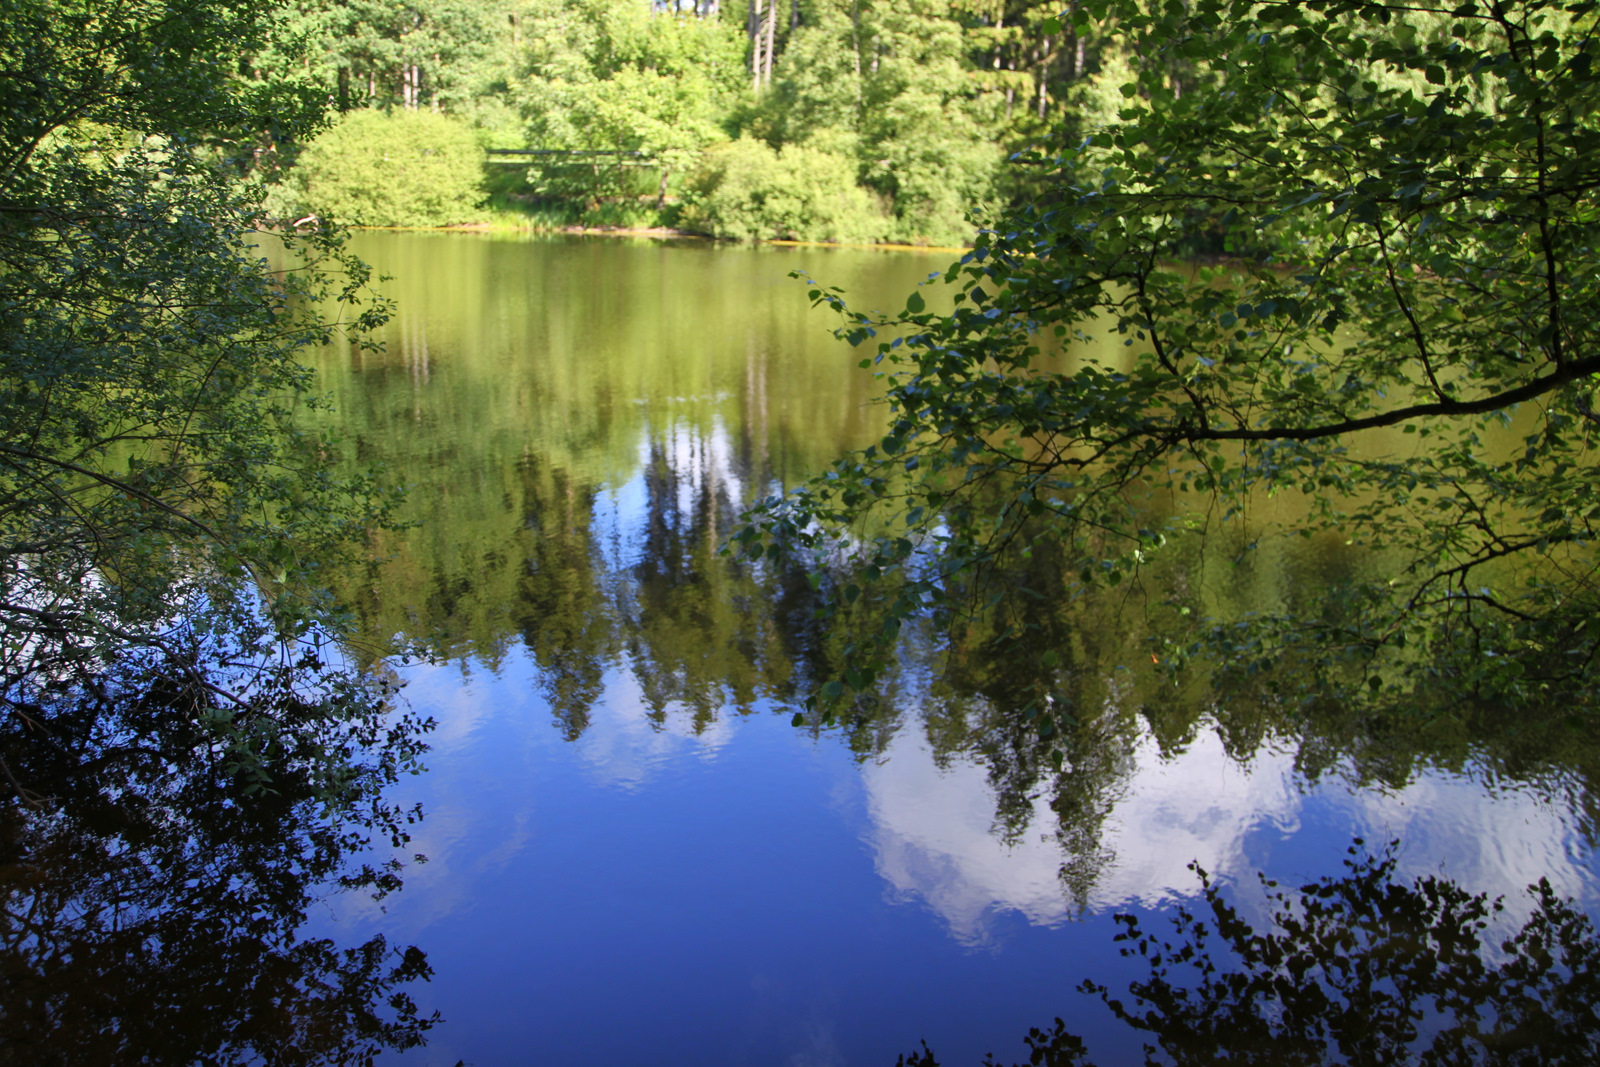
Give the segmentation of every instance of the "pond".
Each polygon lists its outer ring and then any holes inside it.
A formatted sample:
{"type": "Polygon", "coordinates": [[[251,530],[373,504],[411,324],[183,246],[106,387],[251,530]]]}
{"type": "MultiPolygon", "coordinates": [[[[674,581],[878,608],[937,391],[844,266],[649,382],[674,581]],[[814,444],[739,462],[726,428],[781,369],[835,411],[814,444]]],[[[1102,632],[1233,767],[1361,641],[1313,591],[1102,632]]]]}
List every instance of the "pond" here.
{"type": "MultiPolygon", "coordinates": [[[[1269,913],[1258,871],[1291,886],[1340,872],[1353,838],[1395,845],[1396,877],[1440,876],[1508,901],[1490,933],[1510,932],[1530,911],[1525,887],[1541,878],[1588,910],[1600,903],[1593,839],[1595,744],[1588,734],[1535,723],[1376,724],[1156,697],[1136,621],[1062,610],[1055,631],[1077,676],[1077,727],[1059,768],[1014,721],[1016,679],[1037,668],[929,633],[912,634],[880,700],[827,728],[790,724],[812,684],[837,662],[841,635],[817,620],[805,575],[728,563],[717,551],[745,505],[872,441],[884,424],[871,379],[788,272],[805,270],[867,307],[895,307],[949,255],[472,235],[363,234],[355,250],[383,273],[398,307],[381,354],[330,348],[318,362],[350,464],[373,466],[409,488],[405,528],[379,537],[380,562],[341,580],[360,617],[363,654],[399,672],[411,708],[437,721],[425,775],[402,782],[403,799],[424,805],[402,891],[377,904],[342,894],[313,911],[312,930],[348,944],[379,934],[426,950],[435,975],[412,994],[446,1021],[399,1064],[891,1064],[925,1040],[945,1065],[1026,1059],[1023,1035],[1060,1015],[1104,1064],[1140,1062],[1140,1041],[1077,984],[1087,978],[1119,990],[1148,969],[1120,954],[1118,912],[1152,927],[1201,896],[1196,863],[1255,921],[1269,913]],[[402,644],[428,655],[401,665],[402,644]]],[[[1189,560],[1159,581],[1203,582],[1220,599],[1313,595],[1319,575],[1346,565],[1342,545],[1319,542],[1224,569],[1189,560]]]]}

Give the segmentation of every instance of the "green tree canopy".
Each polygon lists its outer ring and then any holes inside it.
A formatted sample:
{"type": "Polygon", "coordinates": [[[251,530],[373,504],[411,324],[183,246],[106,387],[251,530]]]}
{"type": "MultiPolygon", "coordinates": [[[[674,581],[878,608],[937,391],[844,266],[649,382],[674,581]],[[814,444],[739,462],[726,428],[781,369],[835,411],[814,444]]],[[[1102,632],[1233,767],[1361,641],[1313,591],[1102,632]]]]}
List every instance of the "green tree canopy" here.
{"type": "MultiPolygon", "coordinates": [[[[215,74],[215,64],[263,46],[269,19],[240,7],[179,3],[137,4],[108,19],[97,8],[31,1],[12,6],[0,59],[6,81],[25,90],[8,96],[0,116],[5,164],[0,173],[0,405],[0,549],[4,554],[0,623],[17,648],[5,678],[21,680],[68,635],[87,642],[91,659],[132,640],[130,628],[166,626],[185,589],[221,604],[220,591],[201,592],[206,576],[252,576],[287,591],[314,567],[304,548],[359,534],[369,517],[358,485],[327,480],[291,426],[291,408],[312,384],[296,355],[334,330],[299,300],[322,283],[315,261],[339,254],[336,234],[278,238],[299,248],[303,265],[269,272],[255,230],[260,191],[239,183],[224,160],[267,123],[301,136],[320,122],[322,105],[306,89],[279,92],[215,74]]],[[[358,331],[367,319],[355,302],[366,273],[359,263],[342,257],[339,302],[358,331]]]]}
{"type": "Polygon", "coordinates": [[[801,145],[774,150],[758,139],[746,137],[711,148],[688,182],[683,220],[687,225],[719,237],[757,239],[765,237],[866,243],[884,237],[890,221],[878,211],[868,192],[856,184],[856,168],[851,158],[801,145]]]}
{"type": "MultiPolygon", "coordinates": [[[[654,14],[643,0],[535,0],[521,17],[527,44],[511,94],[525,118],[531,145],[561,150],[637,151],[660,162],[663,192],[667,173],[688,168],[703,147],[724,137],[717,120],[742,85],[737,39],[730,27],[716,20],[654,14]]],[[[566,166],[565,173],[549,177],[592,198],[620,193],[628,185],[620,157],[613,161],[566,166]]]]}
{"type": "MultiPolygon", "coordinates": [[[[1141,591],[1148,610],[1172,612],[1174,642],[1151,653],[1172,669],[1208,647],[1224,677],[1268,688],[1281,700],[1329,699],[1449,710],[1464,700],[1514,707],[1544,700],[1591,708],[1600,632],[1596,562],[1596,355],[1600,165],[1593,5],[1526,2],[1429,7],[1334,2],[1260,5],[1208,0],[1153,12],[1136,3],[1085,3],[1073,17],[1144,43],[1117,122],[1062,157],[1025,160],[1049,174],[1052,205],[1003,217],[944,278],[959,287],[953,314],[932,314],[919,294],[887,320],[848,311],[839,293],[817,287],[811,296],[846,311],[850,340],[872,344],[896,422],[884,440],[795,493],[758,506],[741,538],[751,548],[830,545],[853,556],[893,602],[893,619],[857,646],[859,669],[824,692],[868,684],[900,620],[931,605],[949,614],[990,603],[981,578],[1010,554],[1056,545],[1086,589],[1140,579],[1149,561],[1196,531],[1238,525],[1246,545],[1271,537],[1338,535],[1358,554],[1332,596],[1202,619],[1182,585],[1141,591]],[[1090,335],[1122,342],[1113,352],[1061,346],[1090,335]]],[[[995,590],[1001,610],[1022,609],[1027,590],[995,590]]]]}
{"type": "Polygon", "coordinates": [[[469,0],[419,0],[409,3],[380,3],[373,0],[299,0],[279,6],[274,12],[274,31],[263,50],[249,54],[250,67],[267,82],[309,78],[330,94],[339,111],[363,106],[420,108],[446,106],[453,111],[466,108],[475,96],[491,94],[497,56],[508,37],[515,5],[469,0]]]}
{"type": "Polygon", "coordinates": [[[757,107],[750,126],[775,145],[800,145],[853,157],[860,182],[887,202],[892,218],[886,235],[890,240],[964,245],[974,233],[968,215],[991,206],[1002,155],[997,140],[1002,99],[976,80],[960,12],[947,2],[919,2],[911,4],[810,4],[808,21],[795,31],[776,69],[772,93],[757,107]]]}
{"type": "Polygon", "coordinates": [[[476,221],[483,198],[483,152],[472,129],[443,114],[425,110],[397,109],[387,112],[363,109],[348,112],[306,147],[288,181],[297,216],[302,212],[366,226],[445,226],[476,221]]]}

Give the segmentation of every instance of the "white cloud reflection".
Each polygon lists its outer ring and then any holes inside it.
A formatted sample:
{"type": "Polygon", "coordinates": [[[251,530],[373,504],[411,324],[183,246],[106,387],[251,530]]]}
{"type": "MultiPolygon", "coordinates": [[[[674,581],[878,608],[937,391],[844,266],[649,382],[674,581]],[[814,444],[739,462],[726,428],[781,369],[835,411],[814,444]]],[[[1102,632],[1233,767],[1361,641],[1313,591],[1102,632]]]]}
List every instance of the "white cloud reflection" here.
{"type": "Polygon", "coordinates": [[[620,667],[608,672],[604,696],[591,708],[589,725],[575,744],[581,760],[595,783],[632,790],[640,788],[675,759],[690,756],[711,760],[731,740],[737,728],[738,716],[725,709],[715,719],[697,724],[689,711],[677,703],[668,704],[660,721],[652,719],[635,670],[624,660],[620,667]]]}
{"type": "MultiPolygon", "coordinates": [[[[1104,862],[1085,902],[1094,911],[1130,906],[1155,907],[1198,892],[1191,861],[1252,897],[1258,868],[1293,882],[1337,871],[1337,867],[1274,870],[1271,845],[1302,832],[1301,822],[1316,819],[1311,833],[1341,838],[1315,851],[1324,865],[1339,857],[1350,836],[1363,836],[1373,847],[1400,838],[1399,874],[1407,879],[1440,873],[1475,891],[1505,896],[1512,915],[1520,911],[1525,887],[1543,875],[1559,892],[1590,903],[1597,897],[1589,850],[1566,804],[1549,802],[1534,788],[1518,786],[1489,790],[1480,782],[1442,771],[1427,771],[1398,792],[1353,791],[1336,779],[1309,786],[1296,776],[1290,751],[1264,750],[1245,766],[1228,757],[1216,732],[1204,729],[1182,753],[1164,760],[1148,733],[1133,748],[1133,768],[1110,807],[1101,842],[1104,862]]],[[[871,826],[867,833],[878,871],[898,898],[921,900],[946,923],[953,938],[975,947],[990,943],[994,917],[1011,911],[1035,925],[1055,925],[1073,916],[1076,907],[1058,876],[1067,856],[1045,796],[1034,800],[1034,817],[1022,839],[1008,846],[991,831],[996,801],[981,766],[957,758],[941,770],[918,730],[908,729],[895,738],[885,759],[863,770],[871,826]]]]}

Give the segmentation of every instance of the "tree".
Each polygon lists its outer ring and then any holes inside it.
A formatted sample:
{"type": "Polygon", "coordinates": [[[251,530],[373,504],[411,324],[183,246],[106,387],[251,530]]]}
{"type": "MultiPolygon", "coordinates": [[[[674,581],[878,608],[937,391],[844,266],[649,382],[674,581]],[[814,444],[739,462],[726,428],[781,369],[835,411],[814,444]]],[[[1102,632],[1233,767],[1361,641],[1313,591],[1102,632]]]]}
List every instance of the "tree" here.
{"type": "Polygon", "coordinates": [[[1002,154],[995,141],[999,131],[1000,96],[979,91],[958,12],[945,2],[887,5],[829,3],[811,5],[807,22],[795,31],[778,64],[773,88],[751,125],[774,145],[796,145],[855,157],[861,183],[884,198],[892,213],[888,239],[919,243],[965,244],[974,230],[967,217],[991,200],[1002,154]]]}
{"type": "Polygon", "coordinates": [[[510,91],[526,120],[530,143],[543,148],[600,153],[581,163],[557,163],[547,167],[546,188],[571,188],[595,205],[602,197],[622,195],[629,187],[626,153],[639,152],[657,162],[660,172],[656,196],[659,210],[670,175],[687,169],[705,146],[723,137],[716,120],[726,109],[726,97],[742,88],[737,36],[731,27],[713,18],[657,14],[642,0],[537,0],[522,15],[527,41],[521,74],[510,91]]]}
{"type": "Polygon", "coordinates": [[[5,81],[19,87],[0,112],[0,244],[6,265],[0,283],[0,511],[0,638],[8,647],[0,690],[67,687],[77,668],[91,671],[139,647],[157,647],[191,601],[213,615],[266,616],[285,633],[305,628],[319,615],[308,598],[323,547],[361,536],[382,503],[362,481],[331,481],[314,458],[318,443],[296,433],[293,410],[313,383],[296,355],[332,335],[308,302],[329,279],[316,264],[329,258],[345,272],[336,295],[356,332],[378,320],[358,306],[365,268],[339,253],[337,234],[280,235],[305,265],[270,272],[255,230],[260,190],[237,181],[227,157],[265,128],[300,136],[314,128],[323,109],[310,87],[275,87],[217,78],[214,65],[264,46],[266,15],[214,4],[134,3],[109,23],[95,7],[29,0],[11,5],[0,55],[5,81]]]}
{"type": "MultiPolygon", "coordinates": [[[[1150,977],[1130,984],[1127,1000],[1088,980],[1078,990],[1101,998],[1120,1023],[1153,1039],[1144,1046],[1146,1065],[1383,1063],[1388,1064],[1585,1064],[1593,1062],[1600,1040],[1593,1009],[1600,937],[1574,901],[1561,899],[1544,880],[1529,889],[1533,912],[1514,936],[1501,943],[1499,960],[1488,959],[1483,935],[1504,910],[1503,902],[1472,894],[1447,879],[1429,876],[1410,884],[1394,880],[1394,848],[1379,856],[1368,855],[1359,839],[1350,851],[1345,874],[1287,890],[1262,876],[1273,928],[1259,932],[1199,867],[1203,907],[1177,909],[1171,937],[1148,932],[1134,915],[1117,915],[1124,955],[1146,959],[1150,977]]],[[[1046,1067],[1092,1067],[1086,1044],[1058,1018],[1050,1030],[1031,1030],[1029,1063],[1046,1067]]],[[[927,1045],[899,1062],[905,1067],[939,1067],[927,1045]]]]}
{"type": "Polygon", "coordinates": [[[688,227],[717,236],[752,240],[766,238],[867,242],[883,237],[890,221],[877,211],[868,193],[857,184],[854,160],[799,144],[775,152],[763,142],[747,137],[708,149],[700,166],[687,183],[686,204],[681,221],[688,227]]]}
{"type": "Polygon", "coordinates": [[[274,14],[275,31],[263,50],[249,56],[250,67],[266,80],[281,81],[305,73],[331,94],[339,111],[368,106],[461,110],[471,96],[491,95],[497,56],[510,39],[515,15],[513,6],[475,0],[423,0],[399,5],[368,0],[299,0],[281,5],[274,14]]]}
{"type": "Polygon", "coordinates": [[[397,109],[388,113],[363,108],[346,114],[304,148],[286,184],[293,187],[300,203],[294,214],[324,214],[344,222],[372,226],[442,226],[476,221],[483,195],[483,152],[472,130],[455,119],[429,111],[397,109]]]}
{"type": "Polygon", "coordinates": [[[750,554],[827,546],[851,556],[893,608],[890,624],[859,639],[854,670],[823,688],[824,699],[870,685],[901,620],[930,607],[945,617],[994,605],[1025,638],[1026,589],[985,587],[1000,562],[1052,544],[1074,563],[1080,590],[1132,581],[1151,612],[1169,612],[1175,628],[1151,655],[1175,672],[1204,652],[1216,683],[1247,684],[1290,703],[1330,699],[1451,715],[1468,704],[1516,709],[1541,701],[1592,710],[1600,628],[1596,557],[1595,408],[1600,165],[1594,5],[1533,1],[1432,7],[1338,2],[1264,5],[1202,0],[1148,12],[1139,3],[1086,3],[1074,14],[1080,35],[1097,16],[1108,34],[1145,43],[1117,123],[1058,157],[1021,160],[1050,174],[1053,206],[1006,215],[943,277],[957,288],[953,313],[936,314],[914,293],[901,314],[879,318],[848,310],[840,292],[815,286],[810,296],[844,312],[848,339],[873,346],[895,421],[885,439],[790,495],[760,503],[737,540],[750,554]],[[1234,616],[1198,619],[1179,585],[1152,591],[1137,584],[1152,559],[1227,525],[1248,545],[1274,537],[1340,536],[1364,554],[1326,595],[1234,616]],[[1192,72],[1178,85],[1170,72],[1181,59],[1192,72]]]}
{"type": "MultiPolygon", "coordinates": [[[[340,618],[319,591],[321,569],[383,516],[387,500],[365,479],[333,479],[321,461],[327,443],[298,431],[296,408],[311,401],[312,378],[297,357],[335,332],[313,309],[324,294],[356,333],[380,319],[382,309],[360,305],[365,268],[341,253],[336,232],[269,235],[257,230],[262,191],[239,176],[261,142],[307,137],[321,123],[327,97],[310,84],[245,80],[247,59],[272,49],[273,7],[211,0],[131,0],[111,6],[67,0],[5,0],[0,18],[0,334],[0,820],[4,825],[4,899],[11,915],[84,893],[64,911],[92,925],[121,915],[65,868],[39,859],[63,838],[103,836],[111,877],[150,878],[147,900],[179,898],[185,833],[158,845],[153,839],[209,804],[308,841],[302,875],[310,885],[344,871],[351,885],[392,886],[393,869],[345,868],[341,859],[375,833],[399,847],[406,819],[382,791],[417,760],[424,724],[394,712],[393,686],[344,662],[333,638],[340,618]],[[269,269],[263,244],[288,245],[278,269],[269,269]],[[165,848],[175,865],[146,867],[165,848]]],[[[374,996],[419,968],[377,966],[389,953],[379,945],[377,963],[348,973],[374,996]]],[[[154,953],[161,934],[123,940],[118,951],[154,953]]],[[[32,933],[6,946],[50,963],[32,933]]],[[[403,1020],[387,1033],[404,1043],[418,1032],[403,1020]]],[[[247,894],[245,876],[215,888],[247,894]]]]}
{"type": "MultiPolygon", "coordinates": [[[[397,884],[393,872],[349,869],[360,839],[343,820],[326,818],[323,743],[352,744],[377,752],[389,721],[367,719],[364,732],[329,712],[329,699],[257,701],[238,715],[248,729],[287,742],[264,752],[271,790],[236,769],[237,751],[216,743],[218,708],[206,690],[156,668],[145,674],[125,669],[110,685],[0,720],[0,751],[16,780],[51,789],[47,817],[12,798],[0,808],[0,968],[6,991],[0,1002],[0,1065],[59,1065],[89,1063],[369,1064],[381,1049],[415,1047],[437,1019],[420,1013],[403,986],[430,973],[418,949],[393,950],[380,935],[352,949],[299,935],[309,909],[335,878],[384,890],[397,884]]],[[[382,768],[351,760],[354,781],[382,786],[382,768]]],[[[370,696],[356,685],[337,696],[359,708],[370,696]]],[[[400,832],[404,819],[381,830],[400,832]]]]}

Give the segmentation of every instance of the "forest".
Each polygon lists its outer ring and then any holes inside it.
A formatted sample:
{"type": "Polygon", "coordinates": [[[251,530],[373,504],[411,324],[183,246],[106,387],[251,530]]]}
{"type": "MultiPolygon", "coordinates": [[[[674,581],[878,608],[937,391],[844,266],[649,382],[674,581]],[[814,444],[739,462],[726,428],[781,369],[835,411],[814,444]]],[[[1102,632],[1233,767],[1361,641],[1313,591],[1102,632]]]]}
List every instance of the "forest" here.
{"type": "Polygon", "coordinates": [[[255,158],[285,171],[270,205],[289,222],[315,215],[374,226],[427,226],[490,222],[516,227],[668,227],[717,237],[964,245],[976,231],[973,214],[989,214],[1036,193],[1027,168],[1006,162],[1018,150],[1069,143],[1114,116],[1132,45],[1109,42],[1098,27],[1062,25],[1058,5],[1030,0],[709,0],[425,0],[400,4],[313,0],[300,4],[286,36],[310,48],[294,62],[269,52],[254,61],[257,79],[303,79],[331,91],[338,115],[332,126],[310,141],[273,140],[255,158]]]}
{"type": "MultiPolygon", "coordinates": [[[[441,1017],[408,995],[433,967],[401,928],[365,929],[345,948],[302,929],[328,886],[386,898],[423,862],[410,788],[436,724],[380,638],[407,630],[420,658],[522,656],[563,739],[589,738],[625,661],[645,679],[627,699],[652,724],[679,708],[700,731],[763,707],[873,763],[886,749],[907,647],[942,656],[921,723],[929,752],[982,766],[1003,837],[1051,804],[1067,893],[1090,885],[1100,825],[1143,737],[1175,752],[1213,730],[1239,760],[1295,736],[1303,783],[1326,769],[1398,789],[1421,768],[1550,786],[1592,854],[1600,665],[1600,424],[1597,4],[1536,1],[1431,8],[1346,2],[1084,0],[1073,8],[807,2],[651,7],[642,0],[261,7],[236,0],[0,0],[0,904],[0,1062],[359,1062],[422,1043],[441,1017]],[[767,426],[765,368],[796,360],[723,320],[668,348],[666,310],[736,298],[667,299],[618,275],[563,290],[574,269],[529,276],[519,294],[565,305],[580,355],[537,368],[547,342],[434,349],[402,301],[394,353],[381,351],[393,306],[343,242],[346,226],[660,227],[717,237],[972,246],[887,314],[829,277],[787,291],[842,325],[827,373],[881,396],[865,445],[774,436],[777,478],[728,479],[765,495],[702,492],[671,463],[686,409],[746,391],[767,426]],[[394,484],[478,446],[453,445],[385,470],[371,449],[383,436],[416,445],[428,420],[482,430],[484,407],[444,420],[421,404],[429,375],[463,382],[507,405],[519,368],[562,448],[546,457],[521,411],[439,495],[459,510],[408,524],[394,484]],[[585,538],[620,478],[592,466],[607,438],[628,444],[649,553],[606,567],[585,538]],[[324,383],[370,359],[397,387],[351,389],[345,408],[400,397],[366,428],[329,410],[324,383]],[[733,387],[707,372],[711,336],[727,343],[733,387]],[[625,341],[602,382],[598,342],[611,330],[625,341]],[[399,561],[391,585],[372,578],[375,555],[399,561]],[[1257,596],[1271,565],[1287,595],[1257,596]]],[[[1413,1025],[1425,1000],[1452,1013],[1483,1062],[1558,1062],[1555,1056],[1489,1059],[1524,1038],[1573,1037],[1570,1062],[1595,1062],[1593,928],[1548,888],[1506,971],[1486,971],[1476,938],[1487,900],[1425,883],[1396,894],[1382,848],[1302,892],[1342,903],[1308,940],[1337,947],[1328,988],[1258,972],[1172,998],[1161,963],[1136,991],[1164,1011],[1119,1020],[1166,1039],[1177,1063],[1194,1025],[1239,1004],[1246,1037],[1254,1021],[1373,1017],[1370,1000],[1340,984],[1352,924],[1380,962],[1425,935],[1455,946],[1464,991],[1377,975],[1376,990],[1400,989],[1393,1040],[1340,1030],[1336,1061],[1394,1062],[1440,1034],[1413,1025]]],[[[415,271],[418,288],[496,328],[515,295],[462,294],[415,271]]],[[[1220,896],[1202,895],[1235,956],[1281,951],[1233,922],[1220,896]]],[[[1030,1037],[1034,1062],[1076,1063],[1077,1040],[1059,1027],[1030,1037]]],[[[1328,1062],[1281,1041],[1257,1062],[1328,1062]]],[[[682,244],[729,270],[745,250],[682,244]]]]}

